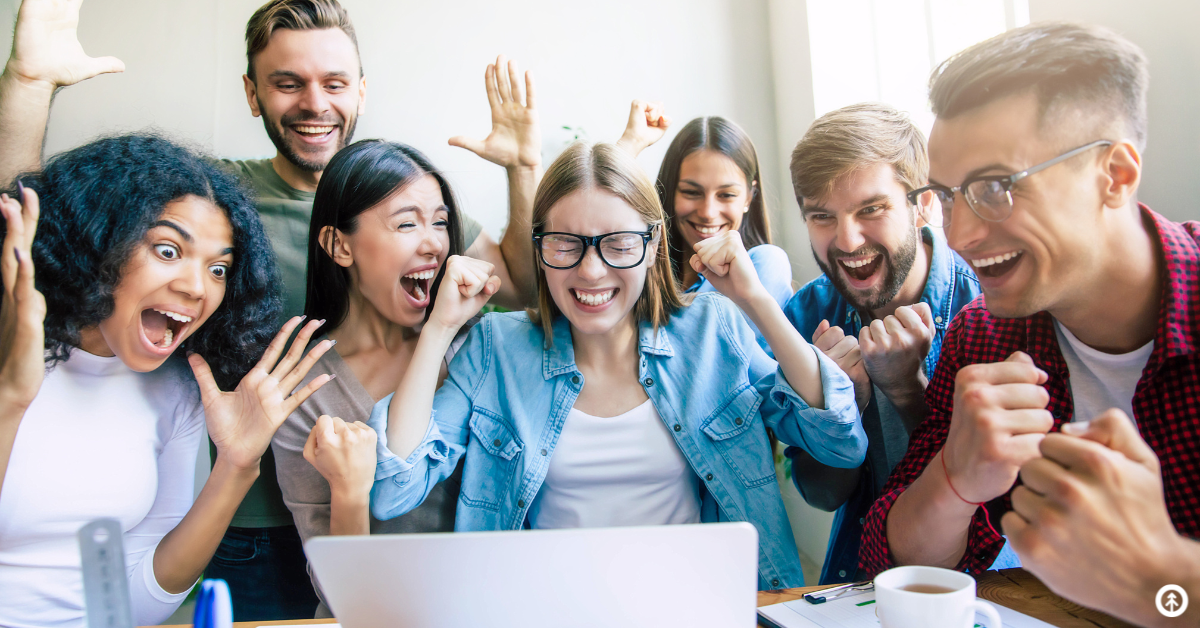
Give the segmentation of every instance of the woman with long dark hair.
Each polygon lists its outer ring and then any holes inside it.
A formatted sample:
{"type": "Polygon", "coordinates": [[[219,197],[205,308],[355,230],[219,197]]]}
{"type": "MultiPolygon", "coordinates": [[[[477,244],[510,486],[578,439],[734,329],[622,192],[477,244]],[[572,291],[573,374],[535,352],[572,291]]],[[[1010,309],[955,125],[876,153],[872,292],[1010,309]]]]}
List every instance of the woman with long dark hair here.
{"type": "Polygon", "coordinates": [[[199,155],[154,135],[128,135],[102,139],[52,158],[41,171],[20,176],[17,189],[0,196],[5,225],[0,263],[5,291],[0,308],[0,532],[0,626],[84,626],[78,529],[98,517],[117,518],[121,524],[135,625],[157,624],[171,614],[200,576],[259,470],[259,461],[277,427],[296,406],[330,379],[323,375],[298,385],[328,344],[317,345],[302,361],[302,349],[317,325],[305,325],[292,349],[281,359],[286,340],[301,322],[292,318],[271,341],[280,306],[272,251],[251,201],[236,180],[199,155]],[[211,474],[193,504],[196,460],[205,427],[217,451],[211,474]]]}
{"type": "MultiPolygon", "coordinates": [[[[657,179],[659,197],[670,223],[668,231],[672,265],[684,293],[713,291],[713,286],[687,263],[699,243],[732,230],[739,233],[764,286],[781,307],[793,294],[791,264],[786,252],[772,244],[771,228],[756,150],[749,136],[734,122],[719,116],[707,116],[691,120],[682,127],[669,146],[661,164],[657,179]]],[[[671,123],[659,104],[633,101],[626,129],[617,144],[635,156],[662,137],[671,123]]]]}
{"type": "MultiPolygon", "coordinates": [[[[459,494],[457,472],[434,490],[422,506],[402,517],[385,521],[371,520],[360,489],[373,481],[374,467],[369,462],[355,466],[352,473],[331,473],[327,452],[316,447],[318,433],[360,453],[345,460],[348,464],[374,459],[375,432],[364,424],[376,402],[394,390],[412,362],[424,321],[435,303],[439,276],[445,272],[447,258],[463,255],[464,245],[459,209],[447,179],[421,152],[407,145],[366,139],[341,150],[330,162],[316,191],[310,228],[306,314],[327,321],[321,331],[338,346],[323,356],[315,372],[330,372],[338,377],[326,389],[296,410],[280,430],[272,444],[282,492],[303,540],[319,535],[452,531],[459,494]]],[[[493,135],[476,152],[490,161],[509,168],[519,152],[539,154],[537,130],[506,123],[506,116],[528,115],[533,105],[520,103],[519,93],[512,101],[500,97],[493,105],[493,135]]],[[[432,374],[441,379],[460,342],[455,342],[444,353],[432,374]]],[[[492,265],[483,261],[458,258],[490,271],[492,265]]],[[[324,603],[317,610],[317,616],[329,616],[324,603]]],[[[314,579],[319,598],[324,597],[314,579]]]]}

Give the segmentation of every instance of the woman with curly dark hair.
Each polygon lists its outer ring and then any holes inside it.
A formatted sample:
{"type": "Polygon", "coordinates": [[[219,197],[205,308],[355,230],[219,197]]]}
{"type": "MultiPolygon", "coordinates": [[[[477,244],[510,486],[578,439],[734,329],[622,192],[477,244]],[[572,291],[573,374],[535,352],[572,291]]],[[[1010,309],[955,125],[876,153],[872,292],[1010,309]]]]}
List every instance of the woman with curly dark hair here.
{"type": "Polygon", "coordinates": [[[121,521],[135,624],[158,624],[178,606],[202,572],[259,469],[259,461],[281,421],[330,377],[323,375],[291,394],[331,342],[320,343],[301,360],[303,350],[319,321],[305,325],[292,349],[280,360],[287,338],[302,320],[295,317],[271,340],[280,306],[272,251],[252,204],[235,179],[192,152],[151,134],[105,138],[55,157],[41,171],[18,178],[17,190],[0,196],[5,225],[0,263],[5,291],[0,310],[0,585],[5,594],[0,625],[84,625],[84,608],[76,531],[93,518],[110,517],[121,521]],[[210,476],[193,504],[196,459],[205,425],[217,452],[210,476]]]}

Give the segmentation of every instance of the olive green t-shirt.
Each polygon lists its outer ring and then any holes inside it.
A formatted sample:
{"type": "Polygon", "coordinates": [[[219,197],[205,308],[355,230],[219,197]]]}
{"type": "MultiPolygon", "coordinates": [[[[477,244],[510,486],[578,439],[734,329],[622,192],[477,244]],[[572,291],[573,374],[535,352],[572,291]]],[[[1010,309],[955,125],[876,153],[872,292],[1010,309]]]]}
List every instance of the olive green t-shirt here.
{"type": "MultiPolygon", "coordinates": [[[[254,191],[257,209],[274,251],[282,283],[283,307],[280,325],[293,316],[303,314],[306,296],[307,248],[314,193],[298,190],[287,184],[274,169],[270,159],[220,160],[222,164],[241,177],[254,191]]],[[[277,479],[273,453],[269,447],[262,458],[260,476],[248,492],[231,523],[235,527],[257,528],[294,525],[292,515],[284,503],[277,479]]],[[[460,215],[465,246],[469,248],[482,232],[482,226],[465,214],[460,215]]],[[[216,454],[209,446],[214,460],[216,454]]]]}

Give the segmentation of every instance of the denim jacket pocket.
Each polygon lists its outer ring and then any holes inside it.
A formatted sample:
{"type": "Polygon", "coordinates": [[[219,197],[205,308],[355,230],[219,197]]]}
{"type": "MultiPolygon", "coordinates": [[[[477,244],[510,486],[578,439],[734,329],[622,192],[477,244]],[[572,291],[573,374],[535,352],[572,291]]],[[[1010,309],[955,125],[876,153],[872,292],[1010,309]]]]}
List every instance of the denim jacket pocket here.
{"type": "Polygon", "coordinates": [[[513,477],[519,460],[518,455],[523,449],[522,444],[507,424],[500,416],[476,407],[472,414],[469,423],[470,441],[464,463],[464,477],[474,478],[479,481],[464,482],[460,496],[461,501],[469,506],[498,511],[510,487],[514,485],[513,477]]]}
{"type": "Polygon", "coordinates": [[[702,423],[701,430],[711,441],[717,451],[746,487],[756,487],[768,484],[776,479],[772,455],[766,433],[758,412],[762,399],[753,386],[746,384],[702,423]]]}

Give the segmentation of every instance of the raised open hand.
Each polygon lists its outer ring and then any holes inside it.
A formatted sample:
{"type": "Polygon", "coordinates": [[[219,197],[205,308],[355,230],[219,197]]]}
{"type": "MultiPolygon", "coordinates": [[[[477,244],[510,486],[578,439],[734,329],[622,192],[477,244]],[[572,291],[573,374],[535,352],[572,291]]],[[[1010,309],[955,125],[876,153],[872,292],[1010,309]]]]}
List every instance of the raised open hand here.
{"type": "Polygon", "coordinates": [[[504,56],[500,54],[495,64],[489,64],[485,72],[485,87],[492,116],[492,131],[483,141],[465,136],[450,137],[449,145],[464,148],[493,163],[508,168],[532,167],[541,166],[541,134],[535,102],[535,92],[533,78],[530,72],[524,72],[524,94],[515,60],[506,61],[504,56]]]}
{"type": "Polygon", "coordinates": [[[44,297],[35,287],[31,246],[35,234],[39,213],[39,198],[32,189],[22,189],[18,182],[19,193],[24,197],[21,201],[0,194],[0,210],[6,222],[7,228],[0,257],[0,274],[3,278],[4,293],[0,308],[0,402],[13,408],[26,409],[37,394],[44,377],[44,320],[46,313],[46,303],[44,297]]]}
{"type": "Polygon", "coordinates": [[[495,265],[485,261],[457,255],[447,258],[445,272],[440,284],[434,306],[429,318],[429,323],[440,325],[443,329],[456,331],[476,314],[499,289],[501,282],[500,278],[494,275],[495,265]]]}
{"type": "Polygon", "coordinates": [[[631,109],[625,130],[616,145],[624,149],[632,155],[637,156],[646,148],[660,140],[665,134],[671,123],[670,118],[665,115],[662,103],[634,100],[631,104],[631,109]]]}
{"type": "Polygon", "coordinates": [[[124,72],[124,63],[114,57],[91,58],[85,53],[78,39],[77,30],[81,0],[24,0],[19,10],[11,55],[6,69],[19,79],[51,89],[71,85],[103,73],[124,72]]]}
{"type": "Polygon", "coordinates": [[[224,392],[219,389],[205,360],[199,355],[191,354],[188,359],[200,388],[209,435],[218,452],[218,456],[241,470],[257,465],[279,426],[294,410],[319,388],[333,378],[325,373],[315,378],[299,391],[292,392],[319,358],[334,345],[332,340],[323,341],[300,359],[311,337],[323,321],[310,321],[298,334],[286,356],[279,358],[291,334],[304,317],[295,317],[286,323],[268,347],[260,361],[252,368],[233,391],[224,392]]]}

